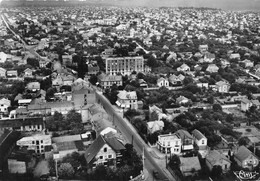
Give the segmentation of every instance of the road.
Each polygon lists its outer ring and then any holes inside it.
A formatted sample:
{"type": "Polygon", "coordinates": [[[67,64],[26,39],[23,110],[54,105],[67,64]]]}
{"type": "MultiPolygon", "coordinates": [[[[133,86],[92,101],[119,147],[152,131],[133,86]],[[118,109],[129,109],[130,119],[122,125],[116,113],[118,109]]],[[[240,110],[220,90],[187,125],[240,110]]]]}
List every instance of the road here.
{"type": "MultiPolygon", "coordinates": [[[[154,169],[155,170],[158,171],[160,180],[167,180],[174,181],[174,178],[172,177],[168,174],[159,166],[158,165],[152,157],[147,149],[147,145],[128,121],[122,118],[122,116],[117,113],[114,109],[111,104],[102,93],[103,92],[96,92],[96,99],[99,104],[103,105],[103,106],[106,111],[113,119],[115,124],[120,131],[130,144],[133,136],[133,145],[136,150],[138,154],[142,155],[144,149],[145,163],[145,168],[149,171],[147,172],[152,173],[154,169]]],[[[152,175],[151,178],[152,180],[152,175]]]]}
{"type": "Polygon", "coordinates": [[[47,60],[42,57],[34,50],[35,46],[31,46],[27,45],[27,43],[19,36],[21,35],[19,35],[13,31],[6,20],[8,19],[2,14],[1,13],[1,18],[3,21],[5,25],[12,33],[12,35],[13,33],[15,37],[19,39],[20,43],[21,41],[24,46],[24,48],[32,54],[39,59],[45,60],[47,60]]]}

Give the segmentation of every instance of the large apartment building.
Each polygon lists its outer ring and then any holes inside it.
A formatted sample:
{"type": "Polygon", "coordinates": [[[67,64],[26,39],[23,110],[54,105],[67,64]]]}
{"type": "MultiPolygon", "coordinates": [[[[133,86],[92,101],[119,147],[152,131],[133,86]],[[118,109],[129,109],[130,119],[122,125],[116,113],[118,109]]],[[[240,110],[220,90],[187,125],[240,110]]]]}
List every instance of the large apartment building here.
{"type": "Polygon", "coordinates": [[[106,74],[115,75],[119,73],[120,73],[123,75],[130,75],[133,71],[140,72],[144,72],[144,58],[141,56],[137,56],[139,57],[111,57],[106,59],[106,74]]]}

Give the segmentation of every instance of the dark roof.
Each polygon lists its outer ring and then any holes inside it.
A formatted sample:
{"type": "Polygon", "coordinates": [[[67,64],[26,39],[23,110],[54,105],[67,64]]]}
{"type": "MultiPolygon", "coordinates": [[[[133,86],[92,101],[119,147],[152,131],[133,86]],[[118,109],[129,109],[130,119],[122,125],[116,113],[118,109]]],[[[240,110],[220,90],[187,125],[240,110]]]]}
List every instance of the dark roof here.
{"type": "Polygon", "coordinates": [[[189,132],[185,130],[181,129],[182,130],[179,130],[175,133],[179,135],[181,139],[188,139],[186,138],[191,139],[193,139],[189,132]]]}
{"type": "Polygon", "coordinates": [[[0,120],[0,126],[1,128],[12,127],[18,127],[28,125],[43,125],[43,118],[41,117],[36,117],[34,118],[24,118],[12,119],[8,119],[0,120]]]}
{"type": "Polygon", "coordinates": [[[85,158],[88,164],[89,163],[94,159],[94,158],[99,151],[106,143],[106,142],[102,136],[100,135],[90,146],[86,151],[85,154],[85,158]]]}
{"type": "Polygon", "coordinates": [[[114,150],[117,151],[124,150],[125,148],[125,146],[119,141],[114,137],[109,137],[111,138],[105,138],[105,140],[110,147],[114,150]]]}
{"type": "Polygon", "coordinates": [[[85,158],[87,162],[88,163],[89,163],[93,160],[96,155],[105,144],[108,144],[114,151],[118,151],[123,150],[125,149],[124,145],[114,137],[106,138],[104,138],[101,134],[90,146],[86,151],[85,154],[85,158]]]}
{"type": "Polygon", "coordinates": [[[201,140],[203,138],[207,138],[198,130],[196,129],[192,131],[192,135],[198,140],[201,140]]]}
{"type": "Polygon", "coordinates": [[[257,156],[244,146],[240,146],[238,149],[237,153],[234,154],[235,159],[236,158],[241,162],[242,162],[246,159],[251,155],[252,155],[257,158],[257,156]]]}

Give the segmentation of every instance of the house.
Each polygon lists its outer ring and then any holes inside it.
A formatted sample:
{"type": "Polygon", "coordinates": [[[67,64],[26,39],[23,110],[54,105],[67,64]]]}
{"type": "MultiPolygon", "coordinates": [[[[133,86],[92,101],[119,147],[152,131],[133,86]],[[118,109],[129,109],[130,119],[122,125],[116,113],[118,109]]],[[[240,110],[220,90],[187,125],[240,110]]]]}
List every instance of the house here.
{"type": "Polygon", "coordinates": [[[40,89],[40,83],[38,82],[32,82],[28,83],[26,87],[27,89],[28,90],[34,92],[41,90],[40,89]]]}
{"type": "Polygon", "coordinates": [[[149,133],[151,134],[157,131],[159,131],[163,130],[164,126],[164,122],[162,121],[149,121],[151,122],[147,122],[147,128],[149,133]]]}
{"type": "Polygon", "coordinates": [[[7,73],[6,69],[5,69],[1,67],[0,68],[0,77],[5,78],[6,76],[6,71],[7,73]]]}
{"type": "Polygon", "coordinates": [[[11,101],[7,99],[3,98],[0,100],[0,114],[4,114],[8,113],[8,107],[12,106],[11,105],[11,101]]]}
{"type": "Polygon", "coordinates": [[[200,149],[206,149],[207,145],[207,138],[198,130],[196,129],[192,131],[192,135],[194,139],[195,143],[199,148],[200,149]]]}
{"type": "Polygon", "coordinates": [[[232,155],[233,150],[233,146],[234,148],[233,144],[228,144],[222,137],[222,139],[218,144],[214,146],[214,150],[215,150],[224,155],[227,156],[231,153],[232,155]]]}
{"type": "Polygon", "coordinates": [[[88,88],[83,88],[79,90],[73,90],[72,93],[72,97],[71,101],[72,100],[74,104],[74,108],[78,109],[83,108],[81,107],[87,104],[91,104],[95,102],[95,94],[94,90],[90,87],[86,87],[88,88]]]}
{"type": "Polygon", "coordinates": [[[201,170],[201,166],[198,158],[197,156],[195,157],[180,157],[180,170],[184,177],[185,176],[193,176],[199,174],[197,173],[201,170]]]}
{"type": "Polygon", "coordinates": [[[9,70],[6,72],[7,78],[14,78],[18,77],[18,73],[17,70],[9,70]]]}
{"type": "Polygon", "coordinates": [[[203,62],[210,63],[212,63],[215,59],[216,57],[214,56],[216,55],[208,52],[206,53],[205,54],[203,62]]]}
{"type": "Polygon", "coordinates": [[[199,51],[202,53],[204,53],[208,51],[208,45],[199,45],[199,51]]]}
{"type": "Polygon", "coordinates": [[[149,121],[156,121],[160,120],[164,118],[164,119],[168,119],[168,116],[164,113],[163,113],[162,109],[158,107],[155,105],[151,106],[149,106],[149,121]]]}
{"type": "Polygon", "coordinates": [[[90,64],[88,66],[88,75],[96,75],[100,70],[99,66],[98,65],[94,65],[90,64]]]}
{"type": "Polygon", "coordinates": [[[245,68],[250,68],[254,67],[254,62],[250,60],[247,59],[241,62],[243,63],[245,68]]]}
{"type": "Polygon", "coordinates": [[[193,142],[194,144],[193,138],[188,131],[181,129],[175,132],[175,133],[181,140],[181,145],[182,151],[193,150],[194,146],[193,148],[193,142]]]}
{"type": "Polygon", "coordinates": [[[186,64],[182,64],[181,66],[177,68],[177,71],[184,71],[182,72],[190,71],[190,67],[186,64]]]}
{"type": "Polygon", "coordinates": [[[132,109],[137,109],[138,107],[137,100],[137,96],[136,91],[126,92],[128,91],[122,90],[124,91],[119,91],[118,96],[117,94],[117,99],[116,104],[120,107],[124,109],[124,108],[129,109],[129,108],[132,109]]]}
{"type": "Polygon", "coordinates": [[[158,136],[157,147],[160,152],[165,153],[175,154],[179,155],[181,152],[181,143],[182,143],[181,139],[177,134],[173,134],[169,133],[169,134],[160,135],[158,136]]]}
{"type": "Polygon", "coordinates": [[[71,65],[72,63],[72,55],[62,55],[62,60],[64,65],[71,65]]]}
{"type": "Polygon", "coordinates": [[[233,53],[231,54],[230,54],[229,58],[232,59],[238,59],[239,61],[240,57],[240,54],[238,53],[233,53]]]}
{"type": "Polygon", "coordinates": [[[217,66],[214,64],[209,64],[206,70],[207,72],[214,73],[218,72],[219,69],[218,66],[217,66]]]}
{"type": "Polygon", "coordinates": [[[5,62],[7,59],[7,54],[3,53],[5,52],[0,52],[0,63],[5,63],[5,62]]]}
{"type": "Polygon", "coordinates": [[[234,155],[234,159],[237,163],[237,164],[243,168],[247,168],[251,170],[252,169],[256,167],[259,163],[259,158],[257,156],[244,146],[240,146],[237,151],[234,155]]]}
{"type": "Polygon", "coordinates": [[[189,103],[190,100],[187,98],[183,96],[179,96],[176,100],[176,103],[180,105],[181,105],[189,103]]]}
{"type": "Polygon", "coordinates": [[[35,134],[36,135],[24,137],[19,140],[16,142],[17,146],[23,147],[27,147],[28,150],[34,150],[36,154],[37,153],[43,153],[44,151],[44,147],[52,144],[51,141],[51,135],[35,134]]]}
{"type": "Polygon", "coordinates": [[[33,70],[29,68],[26,68],[24,71],[24,77],[32,77],[33,76],[32,72],[33,74],[33,70]]]}
{"type": "Polygon", "coordinates": [[[162,77],[158,79],[157,82],[157,86],[160,87],[164,87],[162,86],[167,87],[169,86],[169,81],[166,79],[162,77]]]}
{"type": "Polygon", "coordinates": [[[98,76],[98,81],[100,86],[105,89],[108,88],[109,88],[114,84],[118,86],[122,86],[123,85],[122,76],[120,75],[107,75],[103,73],[98,76]]]}
{"type": "Polygon", "coordinates": [[[85,158],[88,165],[93,165],[93,169],[96,165],[101,164],[102,164],[106,166],[115,166],[119,163],[121,162],[122,153],[125,149],[124,145],[114,137],[110,137],[110,138],[99,135],[97,139],[89,146],[85,152],[85,158]]]}
{"type": "Polygon", "coordinates": [[[229,61],[225,59],[221,59],[221,64],[222,68],[229,67],[230,66],[230,62],[229,61]]]}
{"type": "Polygon", "coordinates": [[[0,121],[0,130],[3,129],[7,129],[21,131],[41,131],[46,128],[44,126],[44,122],[43,118],[39,117],[35,118],[28,117],[26,118],[19,118],[5,119],[0,121]]]}
{"type": "Polygon", "coordinates": [[[226,156],[215,150],[211,150],[206,156],[205,161],[206,159],[206,164],[210,171],[212,171],[213,167],[218,166],[220,166],[222,169],[224,173],[228,171],[229,171],[231,164],[231,162],[226,156]]]}
{"type": "Polygon", "coordinates": [[[173,74],[173,75],[170,76],[168,80],[169,80],[169,82],[173,85],[181,85],[182,84],[182,80],[179,79],[179,77],[173,74]]]}
{"type": "Polygon", "coordinates": [[[216,90],[220,93],[228,93],[230,88],[230,84],[224,81],[220,81],[215,83],[216,86],[216,90]]]}
{"type": "Polygon", "coordinates": [[[245,98],[241,100],[241,110],[245,112],[249,110],[251,106],[256,106],[256,108],[259,108],[260,107],[260,103],[257,99],[255,100],[250,100],[246,98],[245,98]]]}
{"type": "Polygon", "coordinates": [[[141,88],[147,88],[148,86],[147,82],[143,79],[138,79],[138,82],[141,88]]]}

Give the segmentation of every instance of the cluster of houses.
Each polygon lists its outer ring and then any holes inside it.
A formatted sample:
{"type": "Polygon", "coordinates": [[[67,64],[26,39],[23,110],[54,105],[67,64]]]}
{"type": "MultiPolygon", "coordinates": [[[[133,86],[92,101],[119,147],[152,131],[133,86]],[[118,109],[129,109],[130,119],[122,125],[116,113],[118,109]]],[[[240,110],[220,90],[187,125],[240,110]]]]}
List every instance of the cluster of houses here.
{"type": "Polygon", "coordinates": [[[259,163],[259,158],[252,152],[244,146],[236,147],[238,148],[232,149],[231,147],[221,148],[220,145],[215,148],[210,149],[207,145],[207,139],[201,132],[197,130],[193,130],[191,134],[187,131],[182,129],[172,133],[158,136],[158,140],[156,144],[159,151],[166,154],[174,154],[180,156],[180,170],[184,176],[188,176],[197,174],[201,170],[201,166],[199,161],[198,156],[192,157],[181,157],[186,152],[194,150],[198,150],[199,154],[201,154],[202,158],[205,158],[206,165],[211,172],[215,166],[220,166],[224,173],[229,171],[232,163],[230,159],[233,155],[236,163],[242,168],[251,170],[256,167],[259,163]]]}

